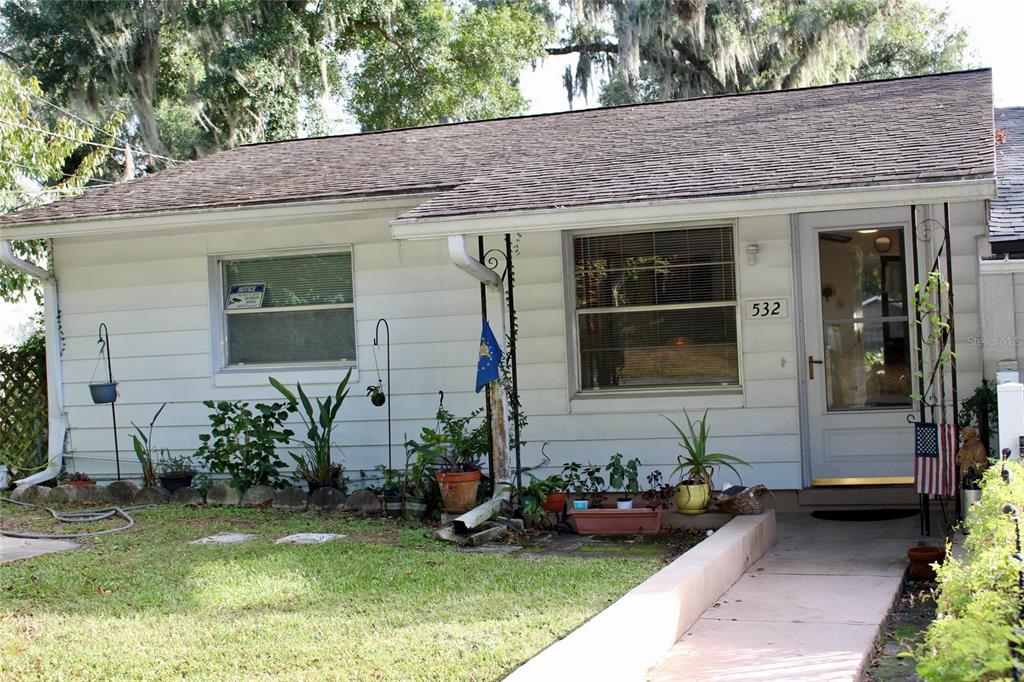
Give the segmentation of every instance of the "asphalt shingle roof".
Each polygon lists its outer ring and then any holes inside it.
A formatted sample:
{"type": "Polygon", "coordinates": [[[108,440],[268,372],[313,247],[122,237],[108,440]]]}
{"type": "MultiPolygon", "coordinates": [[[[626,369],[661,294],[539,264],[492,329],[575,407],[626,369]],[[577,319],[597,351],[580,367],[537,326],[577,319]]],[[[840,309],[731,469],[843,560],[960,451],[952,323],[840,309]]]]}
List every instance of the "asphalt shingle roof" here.
{"type": "Polygon", "coordinates": [[[989,219],[990,240],[994,242],[1017,240],[1024,239],[1024,107],[998,109],[995,112],[995,128],[1005,130],[1006,139],[996,147],[997,183],[997,197],[991,200],[989,219]]]}
{"type": "Polygon", "coordinates": [[[142,178],[0,217],[0,224],[23,224],[281,203],[316,199],[384,196],[428,192],[438,195],[405,214],[402,219],[538,210],[564,207],[886,184],[984,178],[994,175],[991,72],[975,71],[793,90],[708,98],[242,146],[142,178]]]}

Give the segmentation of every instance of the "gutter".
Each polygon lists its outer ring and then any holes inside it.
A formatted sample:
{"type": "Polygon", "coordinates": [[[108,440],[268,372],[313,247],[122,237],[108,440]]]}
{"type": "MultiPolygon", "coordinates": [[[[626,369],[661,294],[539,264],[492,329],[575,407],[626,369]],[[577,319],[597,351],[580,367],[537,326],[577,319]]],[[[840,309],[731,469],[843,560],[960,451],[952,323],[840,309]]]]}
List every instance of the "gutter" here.
{"type": "Polygon", "coordinates": [[[53,273],[15,255],[12,241],[4,238],[0,243],[0,261],[40,281],[44,292],[44,320],[49,428],[48,433],[48,461],[45,469],[17,481],[19,488],[58,478],[62,464],[66,427],[64,412],[61,353],[58,323],[58,294],[57,281],[53,273]]]}
{"type": "Polygon", "coordinates": [[[689,198],[643,200],[621,203],[593,204],[560,207],[418,217],[398,217],[390,222],[392,237],[397,240],[433,239],[466,232],[470,224],[474,234],[499,234],[509,232],[585,230],[621,226],[625,224],[677,224],[689,221],[727,220],[755,216],[937,203],[987,200],[995,196],[995,178],[981,178],[952,181],[934,181],[884,185],[871,185],[743,194],[724,194],[689,198]]]}

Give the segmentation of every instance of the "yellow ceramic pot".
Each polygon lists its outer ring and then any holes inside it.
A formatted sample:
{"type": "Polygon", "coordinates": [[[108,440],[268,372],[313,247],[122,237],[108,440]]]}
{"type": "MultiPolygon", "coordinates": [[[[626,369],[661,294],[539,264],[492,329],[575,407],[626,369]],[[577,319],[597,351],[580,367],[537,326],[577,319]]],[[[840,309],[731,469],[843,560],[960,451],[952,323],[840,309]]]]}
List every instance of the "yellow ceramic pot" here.
{"type": "Polygon", "coordinates": [[[710,489],[707,483],[701,483],[699,484],[679,484],[676,489],[675,496],[675,501],[678,513],[692,515],[702,514],[706,509],[710,498],[710,489]]]}

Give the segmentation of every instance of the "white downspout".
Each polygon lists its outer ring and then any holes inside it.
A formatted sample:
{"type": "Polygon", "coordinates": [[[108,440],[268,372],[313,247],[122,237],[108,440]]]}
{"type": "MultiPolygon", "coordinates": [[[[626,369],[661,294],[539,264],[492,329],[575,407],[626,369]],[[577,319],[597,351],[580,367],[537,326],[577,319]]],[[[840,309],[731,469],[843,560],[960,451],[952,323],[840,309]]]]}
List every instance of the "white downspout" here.
{"type": "Polygon", "coordinates": [[[61,353],[58,323],[58,294],[56,278],[50,271],[17,257],[14,252],[12,240],[0,240],[0,261],[40,281],[44,292],[44,323],[47,379],[48,413],[48,460],[46,469],[17,481],[19,488],[56,478],[61,470],[65,436],[65,431],[61,353]]]}
{"type": "MultiPolygon", "coordinates": [[[[477,280],[487,285],[489,292],[496,295],[496,305],[489,305],[488,309],[500,311],[491,328],[500,344],[505,345],[505,308],[502,276],[470,256],[466,235],[448,235],[449,258],[453,264],[477,280]]],[[[507,479],[509,475],[508,454],[508,442],[507,399],[499,381],[489,393],[492,413],[492,438],[496,446],[494,455],[495,471],[490,472],[495,481],[507,479]]],[[[510,498],[509,487],[495,484],[491,501],[484,503],[455,519],[453,523],[458,531],[464,532],[483,523],[500,511],[502,503],[510,498]]]]}

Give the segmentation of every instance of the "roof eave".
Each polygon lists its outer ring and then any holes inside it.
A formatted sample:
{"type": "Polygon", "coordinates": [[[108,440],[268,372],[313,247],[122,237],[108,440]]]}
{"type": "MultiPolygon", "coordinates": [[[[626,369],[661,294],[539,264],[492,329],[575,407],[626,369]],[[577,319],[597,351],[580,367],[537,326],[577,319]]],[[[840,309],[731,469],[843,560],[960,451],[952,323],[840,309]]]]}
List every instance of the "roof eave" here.
{"type": "Polygon", "coordinates": [[[392,237],[401,240],[431,239],[456,234],[478,234],[593,229],[633,224],[651,224],[746,217],[762,215],[895,206],[929,203],[977,201],[994,198],[997,184],[992,176],[967,179],[790,191],[610,204],[418,218],[397,218],[391,221],[392,237]]]}
{"type": "Polygon", "coordinates": [[[245,226],[255,221],[298,220],[317,222],[360,214],[376,213],[392,215],[397,211],[408,210],[436,196],[438,192],[419,192],[409,194],[354,198],[348,197],[262,204],[248,204],[225,207],[130,214],[36,222],[0,224],[0,239],[41,239],[127,233],[135,234],[142,231],[176,230],[193,227],[229,228],[233,226],[245,226]]]}

